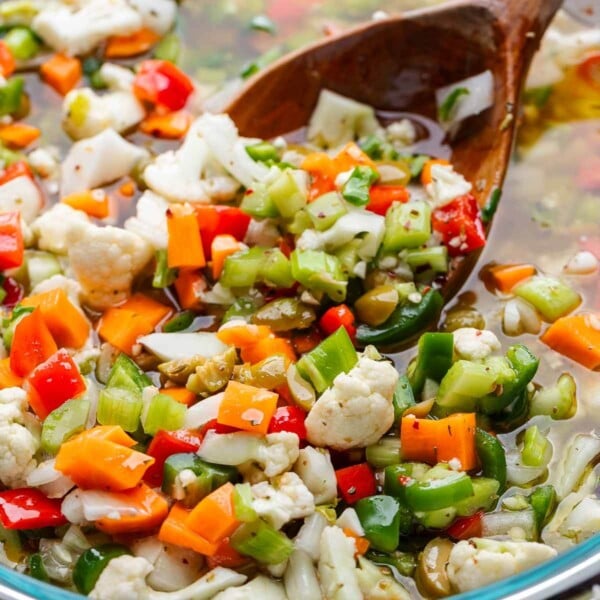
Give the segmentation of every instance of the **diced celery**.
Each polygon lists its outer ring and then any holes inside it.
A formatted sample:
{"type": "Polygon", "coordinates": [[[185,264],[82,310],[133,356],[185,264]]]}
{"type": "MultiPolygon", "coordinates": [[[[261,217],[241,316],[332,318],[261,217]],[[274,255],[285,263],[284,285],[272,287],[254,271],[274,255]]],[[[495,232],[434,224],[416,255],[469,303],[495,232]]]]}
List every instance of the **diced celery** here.
{"type": "Polygon", "coordinates": [[[257,183],[252,190],[248,190],[244,196],[240,206],[241,210],[254,217],[261,218],[273,218],[279,216],[277,206],[268,192],[266,185],[257,183]]]}
{"type": "Polygon", "coordinates": [[[230,539],[231,546],[241,554],[252,557],[261,563],[268,564],[278,564],[287,560],[293,551],[294,547],[293,542],[283,533],[274,529],[274,528],[260,519],[252,522],[242,524],[232,535],[230,539]]]}
{"type": "Polygon", "coordinates": [[[343,302],[346,296],[347,282],[347,275],[343,273],[342,265],[338,258],[321,251],[307,250],[301,250],[295,249],[290,256],[292,273],[294,279],[309,289],[324,292],[333,300],[337,302],[343,302]]]}
{"type": "Polygon", "coordinates": [[[143,403],[140,395],[136,395],[127,389],[115,387],[107,388],[101,391],[98,398],[97,421],[102,425],[118,425],[128,432],[134,432],[138,429],[143,403]]]}
{"type": "Polygon", "coordinates": [[[25,254],[25,258],[28,277],[30,287],[33,288],[43,281],[57,274],[61,274],[62,270],[59,261],[53,254],[42,251],[28,250],[25,254]]]}
{"type": "Polygon", "coordinates": [[[259,271],[259,278],[266,283],[277,287],[288,288],[294,284],[294,279],[292,275],[290,262],[280,249],[276,248],[272,248],[264,251],[264,256],[262,264],[259,271]]]}
{"type": "Polygon", "coordinates": [[[336,192],[331,192],[321,196],[309,205],[306,210],[311,219],[313,225],[317,230],[322,231],[327,229],[333,225],[340,217],[347,213],[346,207],[340,195],[336,192]]]}
{"type": "Polygon", "coordinates": [[[236,484],[234,488],[233,499],[234,512],[237,519],[242,522],[252,522],[258,519],[258,515],[252,506],[253,502],[253,498],[250,483],[244,483],[242,484],[236,484]]]}
{"type": "Polygon", "coordinates": [[[554,277],[540,275],[536,275],[517,285],[513,290],[515,295],[524,299],[534,306],[540,313],[545,320],[552,322],[574,310],[581,303],[581,296],[576,292],[566,283],[554,277]]]}
{"type": "Polygon", "coordinates": [[[83,399],[72,399],[64,403],[49,414],[43,422],[41,437],[41,446],[42,450],[51,454],[56,454],[63,442],[72,436],[84,430],[88,417],[91,404],[89,400],[83,399]]]}
{"type": "Polygon", "coordinates": [[[362,239],[354,239],[345,244],[335,251],[335,255],[339,260],[342,266],[344,273],[353,274],[355,267],[361,260],[358,254],[360,248],[362,244],[362,239]]]}
{"type": "Polygon", "coordinates": [[[22,101],[25,83],[23,77],[13,77],[0,87],[0,116],[10,115],[15,113],[19,110],[22,101]]]}
{"type": "Polygon", "coordinates": [[[438,273],[446,273],[448,270],[448,251],[446,246],[437,246],[428,248],[409,250],[406,255],[406,261],[410,267],[414,270],[418,268],[428,266],[434,271],[438,273]]]}
{"type": "Polygon", "coordinates": [[[416,201],[402,204],[396,204],[387,212],[385,222],[385,234],[383,242],[383,247],[385,251],[395,252],[405,248],[417,248],[425,244],[431,236],[431,209],[425,201],[416,201]]]}
{"type": "Polygon", "coordinates": [[[169,267],[168,268],[167,249],[160,249],[156,251],[156,265],[152,285],[155,288],[163,289],[169,287],[175,280],[177,276],[177,270],[169,267]]]}
{"type": "Polygon", "coordinates": [[[300,235],[304,230],[312,228],[312,222],[308,214],[305,210],[299,210],[293,217],[291,221],[285,224],[285,227],[288,232],[295,235],[300,235]]]}
{"type": "Polygon", "coordinates": [[[471,411],[475,408],[477,400],[492,392],[496,385],[494,373],[484,365],[464,360],[455,362],[441,381],[436,401],[438,405],[458,411],[471,411]]]}
{"type": "Polygon", "coordinates": [[[308,197],[308,191],[305,178],[305,173],[302,171],[288,170],[283,171],[274,182],[269,185],[267,192],[275,205],[280,215],[285,218],[293,218],[295,214],[306,206],[308,197]]]}
{"type": "Polygon", "coordinates": [[[395,284],[395,288],[398,293],[399,297],[400,303],[407,301],[410,295],[418,293],[417,285],[413,282],[403,282],[401,283],[395,284]]]}
{"type": "Polygon", "coordinates": [[[366,458],[367,462],[377,469],[384,468],[399,463],[401,459],[400,443],[400,439],[396,437],[384,437],[376,443],[366,448],[366,458]]]}
{"type": "Polygon", "coordinates": [[[4,40],[14,57],[19,60],[26,60],[31,58],[36,55],[40,47],[38,40],[34,33],[28,27],[13,27],[4,38],[4,40]]]}
{"type": "Polygon", "coordinates": [[[448,507],[431,511],[423,511],[415,512],[415,517],[419,523],[428,529],[444,529],[450,526],[457,516],[457,509],[454,507],[448,507]]]}
{"type": "Polygon", "coordinates": [[[225,261],[223,271],[220,278],[220,282],[224,287],[231,288],[237,288],[252,287],[258,278],[261,267],[264,261],[264,252],[262,248],[254,247],[246,251],[237,253],[228,257],[225,261]]]}
{"type": "Polygon", "coordinates": [[[141,414],[141,422],[145,433],[151,435],[155,435],[159,429],[170,431],[176,430],[182,427],[184,422],[187,407],[173,398],[165,394],[156,394],[144,407],[141,414]]]}
{"type": "Polygon", "coordinates": [[[302,377],[312,382],[316,390],[320,393],[329,387],[337,375],[349,372],[358,361],[357,353],[345,328],[341,327],[324,340],[314,349],[302,356],[296,365],[302,377]]]}
{"type": "Polygon", "coordinates": [[[545,436],[540,431],[536,424],[526,430],[524,438],[523,447],[521,453],[521,457],[524,465],[532,467],[539,467],[545,464],[549,443],[545,436]]]}
{"type": "Polygon", "coordinates": [[[565,419],[570,417],[574,412],[576,405],[576,386],[574,378],[569,374],[562,374],[555,385],[543,388],[535,393],[530,402],[530,416],[541,415],[547,415],[555,419],[565,419]]]}
{"type": "Polygon", "coordinates": [[[177,64],[181,50],[181,42],[179,36],[175,33],[169,33],[160,40],[158,44],[154,47],[153,54],[154,57],[160,60],[165,60],[177,64]]]}
{"type": "Polygon", "coordinates": [[[496,503],[500,486],[499,482],[495,479],[484,477],[476,477],[472,479],[473,491],[473,495],[458,502],[454,505],[457,510],[457,515],[462,517],[465,516],[470,516],[481,510],[490,510],[496,503]]]}

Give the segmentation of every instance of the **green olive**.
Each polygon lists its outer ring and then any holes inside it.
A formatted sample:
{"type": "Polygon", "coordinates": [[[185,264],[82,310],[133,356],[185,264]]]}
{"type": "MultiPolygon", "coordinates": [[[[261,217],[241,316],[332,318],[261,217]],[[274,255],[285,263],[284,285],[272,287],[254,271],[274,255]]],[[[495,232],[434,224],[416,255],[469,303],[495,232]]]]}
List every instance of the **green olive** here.
{"type": "Polygon", "coordinates": [[[418,565],[415,574],[415,578],[419,590],[425,597],[432,598],[440,598],[448,596],[452,593],[452,587],[449,580],[446,567],[450,556],[451,551],[454,545],[450,540],[442,538],[435,538],[428,543],[419,557],[418,565]]]}
{"type": "Polygon", "coordinates": [[[282,355],[275,354],[253,365],[246,364],[238,367],[234,370],[234,379],[248,385],[268,389],[275,389],[287,382],[287,374],[288,359],[282,355]]]}
{"type": "Polygon", "coordinates": [[[467,306],[461,306],[451,309],[447,314],[445,320],[442,326],[442,330],[448,332],[452,332],[458,329],[468,327],[478,329],[485,329],[485,320],[481,314],[475,308],[467,306]]]}
{"type": "Polygon", "coordinates": [[[356,313],[360,321],[371,326],[376,326],[380,325],[386,321],[398,305],[399,297],[397,290],[391,285],[380,285],[367,292],[355,302],[355,307],[356,313]]]}
{"type": "Polygon", "coordinates": [[[278,332],[300,329],[306,329],[315,321],[316,317],[314,309],[294,298],[281,298],[265,305],[258,309],[251,319],[253,323],[259,325],[268,325],[273,331],[278,332]]]}

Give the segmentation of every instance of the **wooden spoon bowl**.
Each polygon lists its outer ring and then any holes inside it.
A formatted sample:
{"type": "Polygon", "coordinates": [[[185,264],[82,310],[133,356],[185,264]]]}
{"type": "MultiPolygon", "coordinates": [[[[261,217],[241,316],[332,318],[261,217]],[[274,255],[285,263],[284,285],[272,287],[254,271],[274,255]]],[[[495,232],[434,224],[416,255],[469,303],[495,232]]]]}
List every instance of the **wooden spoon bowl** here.
{"type": "MultiPolygon", "coordinates": [[[[513,145],[519,95],[532,58],[549,23],[563,0],[460,0],[429,9],[416,11],[359,26],[343,34],[314,44],[285,57],[252,78],[226,109],[243,135],[270,138],[297,130],[307,124],[322,89],[328,89],[373,106],[377,111],[412,112],[437,120],[435,90],[490,69],[494,75],[495,95],[493,108],[463,122],[451,141],[453,165],[472,183],[480,206],[485,206],[495,189],[501,188],[513,145]]],[[[443,291],[447,298],[455,293],[475,264],[477,252],[466,259],[455,261],[443,291]]]]}

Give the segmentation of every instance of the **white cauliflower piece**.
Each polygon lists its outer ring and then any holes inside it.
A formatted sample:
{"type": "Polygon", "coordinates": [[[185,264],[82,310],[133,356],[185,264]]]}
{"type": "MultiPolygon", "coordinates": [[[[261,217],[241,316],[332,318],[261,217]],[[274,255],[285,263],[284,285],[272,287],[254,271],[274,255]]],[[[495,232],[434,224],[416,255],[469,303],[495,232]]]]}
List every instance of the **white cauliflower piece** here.
{"type": "Polygon", "coordinates": [[[494,333],[488,330],[481,330],[473,328],[461,328],[453,332],[454,342],[454,349],[459,358],[472,361],[485,359],[494,352],[500,350],[501,345],[498,339],[494,333]]]}
{"type": "Polygon", "coordinates": [[[313,406],[305,421],[308,439],[311,444],[341,450],[365,447],[378,441],[389,429],[393,425],[394,414],[392,402],[393,395],[399,375],[393,365],[384,361],[375,361],[363,355],[355,366],[348,374],[342,373],[336,377],[332,386],[326,390],[313,406]]]}
{"type": "Polygon", "coordinates": [[[408,119],[400,119],[402,120],[391,123],[386,129],[387,136],[390,141],[399,145],[400,146],[407,146],[411,145],[415,142],[417,135],[416,129],[413,123],[408,119]]]}
{"type": "Polygon", "coordinates": [[[256,512],[276,529],[280,529],[283,525],[292,520],[309,516],[315,509],[315,500],[312,494],[297,474],[292,472],[288,472],[275,479],[271,483],[265,482],[258,483],[252,486],[253,506],[256,512]]]}
{"type": "Polygon", "coordinates": [[[144,26],[161,35],[166,34],[174,24],[177,12],[177,4],[172,0],[128,0],[128,3],[140,14],[144,26]]]}
{"type": "Polygon", "coordinates": [[[59,149],[53,146],[49,146],[45,147],[37,148],[28,154],[27,159],[32,169],[39,175],[44,178],[55,177],[58,173],[60,166],[59,149]]]}
{"type": "Polygon", "coordinates": [[[336,520],[336,525],[344,530],[348,529],[359,537],[364,537],[365,533],[357,513],[352,507],[347,507],[336,520]]]}
{"type": "Polygon", "coordinates": [[[262,600],[286,600],[288,598],[282,585],[263,575],[259,575],[251,581],[242,586],[230,588],[216,595],[212,600],[255,600],[259,598],[262,600]]]}
{"type": "Polygon", "coordinates": [[[13,488],[24,486],[28,475],[36,466],[35,455],[39,447],[39,438],[27,426],[27,393],[17,386],[0,390],[0,480],[5,486],[13,488]]]}
{"type": "Polygon", "coordinates": [[[103,82],[107,85],[109,90],[118,90],[131,91],[135,78],[135,73],[130,69],[110,62],[106,62],[102,64],[99,72],[103,82]]]}
{"type": "Polygon", "coordinates": [[[447,569],[449,578],[454,587],[460,592],[464,592],[478,588],[514,575],[556,556],[558,551],[546,545],[534,542],[517,542],[478,538],[473,538],[468,541],[462,541],[455,545],[451,552],[447,569]]]}
{"type": "Polygon", "coordinates": [[[32,28],[44,41],[48,45],[57,51],[75,55],[85,54],[93,49],[102,41],[112,35],[127,35],[141,29],[143,22],[139,13],[129,6],[125,0],[80,0],[75,2],[65,3],[48,2],[32,21],[32,28]]]}
{"type": "Polygon", "coordinates": [[[432,181],[426,186],[426,190],[434,207],[441,207],[459,197],[469,193],[472,189],[472,184],[465,179],[462,175],[454,170],[453,166],[436,164],[432,167],[431,172],[432,181]]]}
{"type": "Polygon", "coordinates": [[[33,233],[37,238],[37,245],[39,249],[62,255],[67,254],[67,236],[72,227],[82,224],[86,224],[90,222],[89,217],[82,211],[77,210],[65,204],[59,203],[53,206],[41,215],[32,223],[31,228],[33,233]]]}
{"type": "Polygon", "coordinates": [[[22,175],[7,182],[0,186],[0,212],[9,212],[18,211],[23,221],[28,224],[34,220],[42,208],[43,202],[43,197],[39,188],[29,176],[22,175]]]}
{"type": "Polygon", "coordinates": [[[364,595],[364,600],[410,600],[411,596],[392,576],[381,571],[375,564],[361,556],[358,557],[359,566],[357,572],[360,588],[364,595]]]}
{"type": "Polygon", "coordinates": [[[320,558],[318,564],[318,572],[324,597],[330,600],[363,600],[363,595],[360,588],[357,573],[355,558],[356,547],[354,541],[345,535],[340,528],[333,526],[324,528],[320,543],[320,558]]]}
{"type": "Polygon", "coordinates": [[[127,141],[112,129],[108,128],[94,136],[73,144],[61,167],[61,196],[93,189],[113,181],[130,173],[136,163],[147,156],[147,151],[127,141]]]}
{"type": "Polygon", "coordinates": [[[136,216],[127,219],[124,225],[125,229],[134,233],[143,238],[156,249],[163,249],[167,248],[168,236],[166,212],[169,206],[168,202],[164,198],[153,192],[147,189],[137,202],[136,211],[136,216]]]}
{"type": "Polygon", "coordinates": [[[67,236],[68,254],[72,270],[82,287],[84,296],[89,305],[99,309],[103,309],[120,303],[129,296],[133,280],[147,264],[153,255],[151,246],[137,234],[111,226],[101,228],[90,224],[81,224],[70,229],[67,236]]]}
{"type": "Polygon", "coordinates": [[[334,501],[337,495],[337,483],[335,473],[330,456],[328,451],[308,446],[300,450],[298,460],[294,466],[294,470],[300,477],[309,490],[314,496],[314,500],[316,504],[326,504],[334,501]]]}

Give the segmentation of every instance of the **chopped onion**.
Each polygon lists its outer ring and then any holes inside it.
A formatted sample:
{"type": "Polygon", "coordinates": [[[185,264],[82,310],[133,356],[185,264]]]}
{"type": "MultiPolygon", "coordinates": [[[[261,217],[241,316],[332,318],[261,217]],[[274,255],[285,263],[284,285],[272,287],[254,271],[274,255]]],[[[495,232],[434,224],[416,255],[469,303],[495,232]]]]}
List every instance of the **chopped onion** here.
{"type": "Polygon", "coordinates": [[[321,536],[327,524],[325,517],[320,512],[315,512],[304,520],[303,524],[294,540],[294,544],[297,549],[302,550],[308,554],[313,561],[318,561],[320,553],[320,544],[321,536]]]}
{"type": "Polygon", "coordinates": [[[225,394],[221,392],[198,402],[186,411],[184,423],[184,428],[191,429],[196,429],[201,427],[210,421],[217,418],[219,407],[225,394]]]}
{"type": "Polygon", "coordinates": [[[506,303],[503,313],[503,330],[506,335],[515,336],[520,335],[523,333],[538,334],[541,329],[541,318],[536,309],[528,302],[520,298],[513,298],[506,303]]]}
{"type": "Polygon", "coordinates": [[[482,518],[482,537],[501,536],[509,536],[513,537],[517,530],[521,530],[527,540],[535,540],[537,536],[537,527],[533,510],[529,509],[520,511],[502,511],[484,514],[482,518]]]}
{"type": "Polygon", "coordinates": [[[564,457],[555,473],[554,483],[558,498],[562,499],[569,493],[575,490],[588,466],[600,453],[600,438],[591,434],[577,434],[563,453],[564,457]]]}
{"type": "Polygon", "coordinates": [[[441,107],[451,94],[457,89],[464,88],[467,92],[458,99],[450,114],[450,118],[443,124],[447,128],[466,119],[471,116],[479,114],[493,105],[494,99],[494,80],[492,72],[488,70],[487,71],[436,90],[437,107],[441,107]]]}
{"type": "Polygon", "coordinates": [[[309,554],[302,550],[296,549],[289,558],[288,565],[283,578],[285,587],[286,594],[288,598],[301,598],[304,600],[321,600],[322,595],[314,565],[309,554]]]}
{"type": "Polygon", "coordinates": [[[155,333],[140,337],[137,341],[160,359],[166,361],[181,359],[192,356],[201,356],[205,358],[211,358],[226,351],[229,347],[222,343],[214,333],[202,332],[195,332],[191,333],[155,333]]]}
{"type": "Polygon", "coordinates": [[[588,251],[580,251],[571,258],[565,266],[564,270],[567,274],[576,275],[582,275],[594,273],[598,270],[598,260],[594,254],[588,251]]]}

